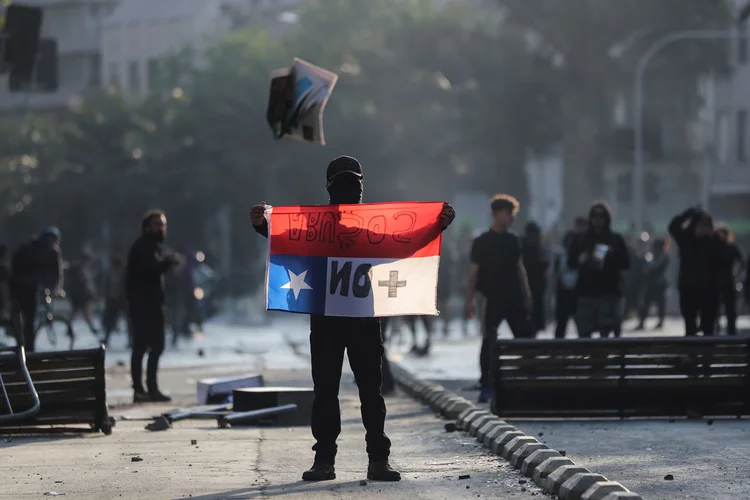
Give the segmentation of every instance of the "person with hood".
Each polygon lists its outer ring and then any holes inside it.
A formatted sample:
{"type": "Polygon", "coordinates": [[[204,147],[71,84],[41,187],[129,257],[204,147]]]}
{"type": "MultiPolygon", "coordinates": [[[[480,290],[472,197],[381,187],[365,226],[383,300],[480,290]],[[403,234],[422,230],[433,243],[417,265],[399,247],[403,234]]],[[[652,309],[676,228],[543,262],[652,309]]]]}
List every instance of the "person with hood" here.
{"type": "Polygon", "coordinates": [[[149,402],[169,402],[172,398],[160,392],[157,381],[157,376],[159,359],[165,348],[165,317],[164,308],[165,298],[163,276],[169,269],[179,264],[180,256],[172,253],[162,258],[162,245],[166,238],[167,230],[167,219],[163,211],[149,211],[141,222],[142,234],[132,246],[128,254],[126,269],[126,294],[128,302],[130,324],[132,328],[132,342],[131,371],[134,393],[134,403],[149,402]],[[142,371],[143,357],[149,352],[147,367],[147,393],[142,384],[142,371]]]}
{"type": "Polygon", "coordinates": [[[545,329],[546,325],[544,304],[547,286],[547,271],[549,267],[548,253],[542,243],[542,229],[536,222],[528,222],[525,227],[521,245],[522,249],[523,263],[526,270],[528,282],[532,296],[532,308],[530,316],[530,324],[534,335],[545,329]]]}
{"type": "Polygon", "coordinates": [[[737,318],[737,276],[741,270],[745,267],[746,259],[744,253],[739,245],[735,241],[734,233],[729,226],[721,224],[717,229],[716,232],[726,246],[722,264],[719,270],[720,276],[720,301],[723,306],[727,322],[727,334],[732,335],[737,335],[737,330],[736,324],[737,318]]]}
{"type": "Polygon", "coordinates": [[[35,334],[38,297],[39,292],[48,289],[51,295],[57,295],[62,290],[63,280],[63,261],[60,247],[61,233],[56,227],[48,227],[38,237],[18,248],[14,253],[11,260],[11,269],[10,290],[13,314],[16,324],[22,324],[22,333],[26,351],[32,353],[35,349],[35,334]]]}
{"type": "Polygon", "coordinates": [[[620,335],[623,311],[622,286],[623,274],[629,267],[628,249],[622,236],[611,229],[612,216],[608,205],[604,201],[594,202],[590,210],[587,230],[573,241],[568,256],[567,264],[572,269],[578,269],[579,273],[576,289],[578,297],[576,319],[579,337],[590,338],[593,333],[599,331],[601,338],[613,333],[616,337],[620,335]]]}
{"type": "MultiPolygon", "coordinates": [[[[358,387],[369,462],[367,473],[368,479],[382,481],[400,481],[401,475],[389,465],[391,443],[384,431],[386,412],[386,405],[381,391],[383,361],[385,353],[380,319],[373,317],[345,317],[310,315],[310,351],[314,396],[311,421],[312,434],[316,441],[313,447],[315,458],[312,467],[301,475],[304,481],[335,480],[335,460],[337,453],[336,441],[341,431],[341,418],[338,395],[345,350],[358,387]]],[[[326,173],[326,187],[331,205],[362,203],[363,189],[363,172],[360,162],[351,156],[339,156],[329,163],[326,173]]],[[[250,214],[253,227],[258,234],[269,237],[269,227],[265,215],[266,206],[264,202],[253,207],[250,214]]],[[[455,209],[446,203],[440,216],[443,229],[447,228],[455,217],[455,209]]]]}
{"type": "Polygon", "coordinates": [[[655,328],[659,329],[663,328],[664,321],[666,313],[666,294],[668,286],[667,273],[669,266],[668,243],[665,239],[657,238],[653,240],[651,252],[645,256],[645,291],[640,311],[640,322],[635,330],[645,330],[645,321],[649,314],[652,305],[657,304],[658,323],[655,328]]]}
{"type": "Polygon", "coordinates": [[[713,335],[718,312],[721,277],[717,271],[722,267],[726,254],[726,246],[714,229],[713,219],[711,215],[699,207],[691,207],[672,219],[669,225],[669,233],[678,246],[680,259],[678,285],[680,297],[680,310],[684,320],[686,336],[695,336],[699,329],[696,321],[699,316],[701,327],[705,336],[713,335]]]}

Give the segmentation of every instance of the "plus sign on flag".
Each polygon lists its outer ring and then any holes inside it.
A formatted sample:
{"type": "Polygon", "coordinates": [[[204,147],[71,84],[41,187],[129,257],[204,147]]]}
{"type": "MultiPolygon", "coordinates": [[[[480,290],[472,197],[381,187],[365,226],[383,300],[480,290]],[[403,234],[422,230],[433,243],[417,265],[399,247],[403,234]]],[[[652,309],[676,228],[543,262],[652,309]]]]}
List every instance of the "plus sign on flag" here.
{"type": "Polygon", "coordinates": [[[406,315],[437,315],[436,296],[442,232],[439,220],[443,202],[410,202],[345,205],[267,207],[265,216],[269,224],[269,250],[266,275],[266,309],[330,316],[371,317],[406,315]]]}

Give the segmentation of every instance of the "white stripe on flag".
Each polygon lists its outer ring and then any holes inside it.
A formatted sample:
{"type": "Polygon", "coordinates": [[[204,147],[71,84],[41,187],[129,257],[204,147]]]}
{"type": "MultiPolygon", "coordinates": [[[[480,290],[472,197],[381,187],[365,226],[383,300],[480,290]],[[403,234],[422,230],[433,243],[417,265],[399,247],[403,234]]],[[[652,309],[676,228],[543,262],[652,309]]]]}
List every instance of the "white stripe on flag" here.
{"type": "Polygon", "coordinates": [[[436,301],[439,260],[439,256],[400,259],[364,258],[329,258],[326,285],[325,315],[332,316],[369,317],[408,315],[437,315],[436,301]]]}

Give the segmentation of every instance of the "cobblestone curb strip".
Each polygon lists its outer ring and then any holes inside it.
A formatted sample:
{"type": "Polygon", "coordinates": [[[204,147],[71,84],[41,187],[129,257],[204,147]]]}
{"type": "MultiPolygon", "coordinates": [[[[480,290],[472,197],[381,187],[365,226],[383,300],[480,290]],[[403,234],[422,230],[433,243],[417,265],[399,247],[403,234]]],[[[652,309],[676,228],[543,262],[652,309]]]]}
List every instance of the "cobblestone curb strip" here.
{"type": "Polygon", "coordinates": [[[414,376],[395,362],[391,362],[391,369],[396,383],[408,394],[448,419],[455,420],[457,428],[467,432],[495,454],[502,456],[524,475],[530,478],[548,494],[558,495],[561,500],[643,500],[641,496],[628,490],[618,482],[610,481],[602,475],[594,474],[541,443],[536,439],[525,434],[485,409],[477,407],[471,402],[434,383],[424,381],[414,376]]]}

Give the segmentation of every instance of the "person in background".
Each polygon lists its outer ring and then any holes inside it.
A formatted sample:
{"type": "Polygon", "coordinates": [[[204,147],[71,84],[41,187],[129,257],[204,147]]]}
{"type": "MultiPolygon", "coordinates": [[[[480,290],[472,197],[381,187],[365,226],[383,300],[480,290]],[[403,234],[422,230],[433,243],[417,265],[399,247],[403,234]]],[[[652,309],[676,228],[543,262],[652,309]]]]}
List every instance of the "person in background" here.
{"type": "Polygon", "coordinates": [[[721,266],[718,271],[720,274],[720,302],[723,307],[727,322],[727,334],[732,335],[737,335],[737,329],[736,325],[737,317],[737,277],[746,265],[746,258],[743,251],[735,241],[734,234],[729,226],[725,225],[718,225],[716,232],[726,246],[724,257],[721,262],[721,266]]]}
{"type": "Polygon", "coordinates": [[[51,295],[58,295],[62,289],[63,283],[63,261],[60,247],[61,233],[56,227],[48,227],[36,238],[18,248],[11,258],[11,271],[10,290],[14,322],[21,325],[24,344],[27,352],[33,352],[35,348],[35,323],[37,311],[38,295],[40,291],[49,290],[51,295]]]}
{"type": "Polygon", "coordinates": [[[89,328],[94,335],[98,335],[99,331],[94,324],[91,309],[91,302],[96,298],[96,290],[94,282],[93,270],[93,266],[95,259],[94,255],[88,250],[84,250],[81,259],[75,263],[70,270],[70,275],[67,292],[71,303],[71,309],[69,320],[72,324],[78,314],[81,313],[89,328]]]}
{"type": "Polygon", "coordinates": [[[478,386],[480,392],[478,400],[481,403],[489,401],[491,394],[491,381],[492,355],[499,327],[503,321],[507,321],[515,338],[528,338],[532,336],[528,315],[532,307],[532,294],[522,256],[521,240],[511,230],[520,206],[517,200],[510,195],[500,194],[493,197],[490,204],[493,220],[491,228],[476,238],[472,245],[470,259],[465,307],[467,317],[472,318],[478,313],[483,339],[480,355],[480,364],[481,376],[478,386]]]}
{"type": "Polygon", "coordinates": [[[162,246],[167,234],[167,219],[163,211],[149,211],[141,222],[142,234],[132,246],[129,252],[126,267],[126,291],[133,342],[131,361],[131,374],[134,392],[134,403],[151,402],[170,402],[171,398],[163,394],[159,389],[157,380],[159,359],[165,348],[165,319],[164,306],[165,300],[163,276],[168,270],[180,263],[180,256],[172,253],[162,258],[162,246]],[[149,352],[147,368],[147,393],[142,384],[142,371],[143,357],[149,352]]]}
{"type": "Polygon", "coordinates": [[[665,239],[657,238],[653,240],[651,252],[646,255],[645,260],[646,264],[645,271],[645,291],[640,311],[640,322],[635,330],[645,330],[645,321],[649,314],[652,305],[656,304],[658,317],[658,322],[655,328],[659,329],[663,328],[664,321],[666,313],[666,296],[668,285],[667,272],[669,268],[668,243],[665,239]]]}
{"type": "Polygon", "coordinates": [[[533,336],[545,329],[546,325],[544,302],[547,285],[547,271],[549,267],[549,261],[548,254],[542,243],[542,233],[541,228],[536,222],[530,222],[526,224],[522,241],[522,247],[523,263],[526,271],[533,302],[530,317],[530,322],[533,336]]]}
{"type": "Polygon", "coordinates": [[[594,202],[590,210],[587,230],[575,239],[568,254],[567,264],[572,269],[578,269],[576,322],[580,338],[589,338],[597,330],[602,338],[612,333],[616,337],[620,336],[623,311],[622,288],[622,276],[629,266],[628,250],[622,236],[611,229],[612,218],[610,208],[604,201],[594,202]]]}
{"type": "MultiPolygon", "coordinates": [[[[112,254],[110,258],[110,267],[105,277],[105,286],[104,290],[105,298],[105,306],[102,321],[102,327],[104,331],[103,343],[107,347],[112,330],[116,329],[119,318],[124,314],[127,308],[127,303],[125,291],[124,259],[118,254],[112,254]]],[[[132,339],[129,339],[129,343],[132,343],[132,339]]]]}
{"type": "Polygon", "coordinates": [[[575,316],[577,298],[576,287],[578,279],[578,271],[569,267],[567,263],[567,256],[573,242],[579,233],[572,231],[564,235],[562,244],[564,252],[557,257],[554,267],[555,285],[555,314],[556,318],[555,339],[564,339],[566,335],[567,327],[569,320],[575,316]]]}
{"type": "Polygon", "coordinates": [[[726,253],[726,245],[715,231],[712,216],[700,207],[691,207],[672,219],[669,225],[669,233],[678,246],[680,259],[678,286],[680,297],[680,310],[684,320],[686,336],[695,336],[698,331],[697,318],[700,317],[700,324],[705,336],[713,335],[718,312],[721,277],[717,271],[724,265],[726,253]]]}
{"type": "Polygon", "coordinates": [[[624,303],[623,318],[627,318],[640,313],[642,303],[642,299],[645,291],[645,274],[646,262],[643,253],[645,253],[638,250],[642,242],[640,238],[636,239],[629,234],[624,236],[630,264],[628,269],[624,274],[624,292],[625,298],[624,303]]]}

